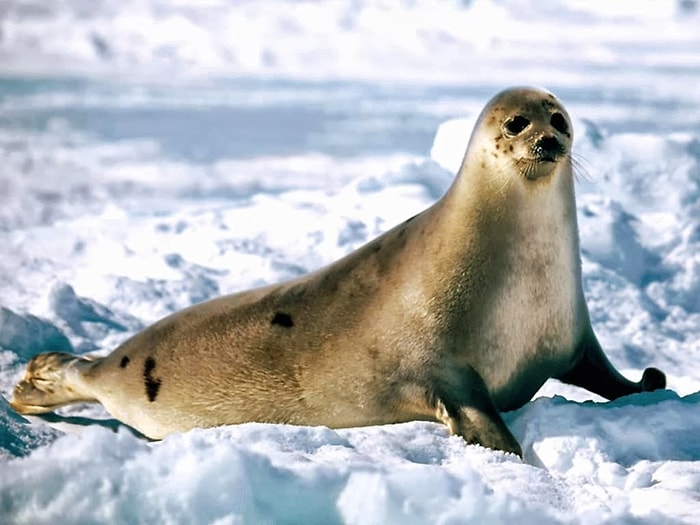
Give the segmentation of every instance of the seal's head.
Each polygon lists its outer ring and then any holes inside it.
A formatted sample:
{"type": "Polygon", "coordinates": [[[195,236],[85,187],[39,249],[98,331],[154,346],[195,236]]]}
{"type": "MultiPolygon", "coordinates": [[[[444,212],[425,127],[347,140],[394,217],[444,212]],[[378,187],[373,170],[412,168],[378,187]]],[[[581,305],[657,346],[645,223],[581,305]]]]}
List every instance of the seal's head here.
{"type": "MultiPolygon", "coordinates": [[[[474,131],[468,152],[472,151],[482,159],[487,159],[485,166],[491,173],[506,164],[513,167],[525,182],[541,181],[555,173],[564,164],[569,165],[573,135],[570,119],[564,107],[554,95],[544,89],[516,87],[505,90],[495,96],[482,111],[474,131]]],[[[508,168],[507,173],[514,172],[508,168]]]]}

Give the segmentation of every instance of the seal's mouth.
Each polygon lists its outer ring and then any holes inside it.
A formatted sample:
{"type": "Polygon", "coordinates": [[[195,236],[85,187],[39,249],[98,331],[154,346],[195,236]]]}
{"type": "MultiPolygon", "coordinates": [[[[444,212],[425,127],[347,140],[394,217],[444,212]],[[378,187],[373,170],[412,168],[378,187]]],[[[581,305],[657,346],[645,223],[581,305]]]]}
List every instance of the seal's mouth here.
{"type": "Polygon", "coordinates": [[[545,177],[546,177],[554,172],[556,167],[556,159],[552,160],[544,160],[540,158],[527,157],[520,159],[517,163],[518,168],[522,176],[526,179],[532,181],[545,177]]]}

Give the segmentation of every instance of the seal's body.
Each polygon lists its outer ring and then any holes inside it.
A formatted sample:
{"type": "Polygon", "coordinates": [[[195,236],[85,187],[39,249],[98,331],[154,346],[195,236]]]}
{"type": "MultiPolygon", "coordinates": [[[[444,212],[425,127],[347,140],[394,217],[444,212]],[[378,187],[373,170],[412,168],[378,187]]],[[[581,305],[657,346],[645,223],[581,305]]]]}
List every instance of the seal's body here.
{"type": "Polygon", "coordinates": [[[138,334],[104,358],[88,358],[56,353],[35,356],[14,392],[13,407],[20,413],[43,413],[72,402],[100,401],[113,416],[152,438],[192,428],[253,421],[346,427],[399,422],[417,419],[440,420],[466,441],[521,454],[521,449],[498,413],[525,405],[548,378],[555,377],[610,398],[666,386],[664,374],[648,368],[639,384],[624,379],[606,359],[592,330],[582,288],[571,157],[572,132],[568,113],[551,93],[529,88],[514,88],[498,94],[481,113],[454,185],[437,203],[335,263],[298,279],[205,302],[171,315],[138,334]]]}

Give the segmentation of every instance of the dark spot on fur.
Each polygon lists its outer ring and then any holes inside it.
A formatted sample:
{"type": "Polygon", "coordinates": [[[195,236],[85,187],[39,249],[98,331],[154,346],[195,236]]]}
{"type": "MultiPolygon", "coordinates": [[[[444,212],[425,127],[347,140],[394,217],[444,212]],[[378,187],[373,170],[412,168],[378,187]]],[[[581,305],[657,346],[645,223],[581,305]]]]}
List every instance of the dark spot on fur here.
{"type": "Polygon", "coordinates": [[[153,372],[156,366],[156,361],[152,356],[145,359],[143,375],[146,393],[150,402],[154,402],[158,394],[161,384],[161,380],[152,376],[153,372]]]}
{"type": "Polygon", "coordinates": [[[512,152],[514,150],[513,145],[510,145],[509,150],[510,151],[512,152]]]}
{"type": "Polygon", "coordinates": [[[293,318],[289,314],[281,312],[276,312],[271,322],[272,325],[278,325],[286,328],[290,328],[294,326],[293,318]]]}
{"type": "Polygon", "coordinates": [[[379,351],[375,348],[372,347],[368,349],[368,353],[369,357],[375,360],[379,357],[379,351]]]}
{"type": "Polygon", "coordinates": [[[120,361],[120,368],[126,368],[130,362],[130,361],[129,357],[125,356],[124,355],[120,361]]]}

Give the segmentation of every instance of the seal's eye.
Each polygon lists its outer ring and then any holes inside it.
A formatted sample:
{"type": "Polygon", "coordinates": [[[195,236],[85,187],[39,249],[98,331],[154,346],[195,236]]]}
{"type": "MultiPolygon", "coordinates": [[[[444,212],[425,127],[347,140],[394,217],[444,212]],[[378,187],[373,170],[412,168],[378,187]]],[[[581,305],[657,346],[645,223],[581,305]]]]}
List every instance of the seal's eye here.
{"type": "Polygon", "coordinates": [[[508,120],[505,124],[505,128],[507,133],[514,136],[520,133],[530,125],[530,120],[522,116],[518,115],[508,120]]]}
{"type": "Polygon", "coordinates": [[[562,133],[568,134],[569,128],[565,118],[562,114],[557,112],[552,115],[550,119],[550,123],[553,128],[562,133]]]}

